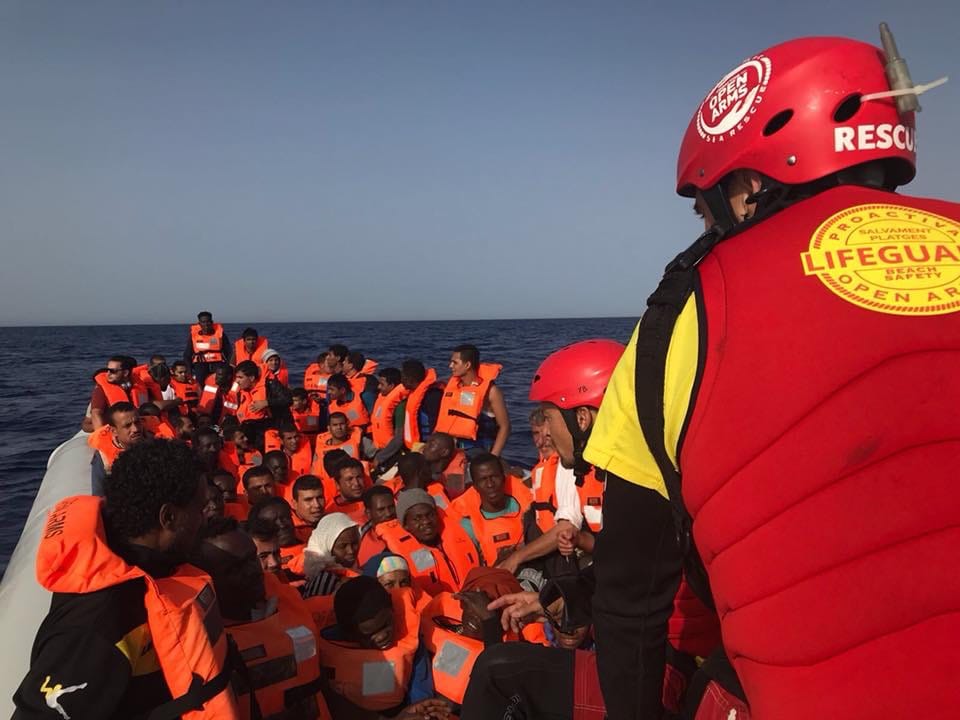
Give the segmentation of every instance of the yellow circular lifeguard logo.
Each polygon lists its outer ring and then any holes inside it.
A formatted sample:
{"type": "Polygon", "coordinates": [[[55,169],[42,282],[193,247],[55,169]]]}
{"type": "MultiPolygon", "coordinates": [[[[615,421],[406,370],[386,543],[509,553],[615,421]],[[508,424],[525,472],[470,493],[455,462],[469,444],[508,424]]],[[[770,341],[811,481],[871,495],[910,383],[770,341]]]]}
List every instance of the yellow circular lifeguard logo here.
{"type": "Polygon", "coordinates": [[[901,315],[937,315],[960,311],[960,222],[904,206],[878,204],[851,207],[830,217],[818,227],[801,259],[805,275],[815,275],[834,293],[846,301],[872,311],[901,315]]]}

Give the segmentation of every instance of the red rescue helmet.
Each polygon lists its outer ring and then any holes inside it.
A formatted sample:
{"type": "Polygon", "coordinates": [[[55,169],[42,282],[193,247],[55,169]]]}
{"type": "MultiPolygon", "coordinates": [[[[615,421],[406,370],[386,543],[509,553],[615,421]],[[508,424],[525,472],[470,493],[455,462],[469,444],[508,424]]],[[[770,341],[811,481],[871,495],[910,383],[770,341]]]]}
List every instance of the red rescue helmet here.
{"type": "Polygon", "coordinates": [[[569,345],[549,355],[541,364],[532,381],[529,396],[530,401],[551,403],[562,409],[572,409],[583,406],[599,408],[610,377],[624,350],[624,346],[612,340],[604,339],[592,339],[569,345]]]}
{"type": "Polygon", "coordinates": [[[677,193],[692,198],[698,190],[710,189],[734,169],[751,169],[789,186],[807,183],[852,166],[872,160],[888,160],[890,181],[901,186],[915,177],[915,120],[913,112],[899,113],[895,99],[890,97],[859,102],[861,96],[891,89],[885,70],[886,57],[879,48],[856,40],[832,37],[813,37],[790,40],[751,57],[723,76],[702,102],[687,128],[678,157],[677,193]]]}

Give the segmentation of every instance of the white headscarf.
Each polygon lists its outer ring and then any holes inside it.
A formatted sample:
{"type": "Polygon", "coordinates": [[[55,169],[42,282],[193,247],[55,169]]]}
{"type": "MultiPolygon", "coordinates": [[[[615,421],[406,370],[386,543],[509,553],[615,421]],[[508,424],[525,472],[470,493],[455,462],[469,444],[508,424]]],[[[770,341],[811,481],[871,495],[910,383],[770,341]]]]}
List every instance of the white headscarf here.
{"type": "Polygon", "coordinates": [[[322,517],[313,531],[304,550],[304,569],[306,577],[311,577],[321,570],[336,563],[332,553],[332,548],[337,539],[343,531],[353,527],[358,527],[358,523],[354,521],[344,513],[329,513],[322,517]]]}

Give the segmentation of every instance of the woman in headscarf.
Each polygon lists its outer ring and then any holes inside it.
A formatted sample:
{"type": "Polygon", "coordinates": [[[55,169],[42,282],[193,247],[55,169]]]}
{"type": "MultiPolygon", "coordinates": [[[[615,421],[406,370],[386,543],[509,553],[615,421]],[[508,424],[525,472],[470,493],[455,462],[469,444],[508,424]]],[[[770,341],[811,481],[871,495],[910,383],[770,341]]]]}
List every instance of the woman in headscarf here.
{"type": "Polygon", "coordinates": [[[357,551],[359,543],[359,531],[358,524],[343,513],[329,513],[321,518],[311,535],[304,550],[304,573],[307,579],[302,591],[303,596],[307,598],[318,595],[332,595],[341,579],[358,576],[357,551]]]}

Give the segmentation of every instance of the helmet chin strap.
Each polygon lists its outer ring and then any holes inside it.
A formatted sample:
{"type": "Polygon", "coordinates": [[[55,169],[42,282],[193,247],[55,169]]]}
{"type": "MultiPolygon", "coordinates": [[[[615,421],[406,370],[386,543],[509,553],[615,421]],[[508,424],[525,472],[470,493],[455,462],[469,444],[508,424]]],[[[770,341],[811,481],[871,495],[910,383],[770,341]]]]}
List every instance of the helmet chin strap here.
{"type": "Polygon", "coordinates": [[[560,409],[561,414],[568,430],[573,440],[574,460],[574,464],[573,468],[577,486],[582,486],[584,482],[584,477],[590,470],[592,466],[583,458],[583,453],[590,435],[590,429],[585,431],[581,429],[577,421],[576,414],[576,409],[560,409]]]}

